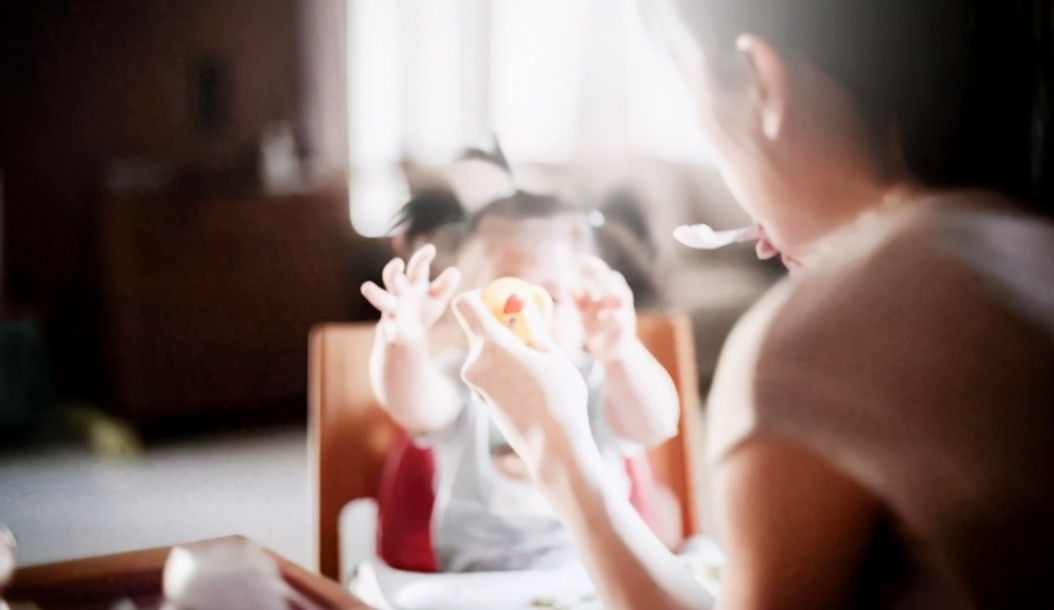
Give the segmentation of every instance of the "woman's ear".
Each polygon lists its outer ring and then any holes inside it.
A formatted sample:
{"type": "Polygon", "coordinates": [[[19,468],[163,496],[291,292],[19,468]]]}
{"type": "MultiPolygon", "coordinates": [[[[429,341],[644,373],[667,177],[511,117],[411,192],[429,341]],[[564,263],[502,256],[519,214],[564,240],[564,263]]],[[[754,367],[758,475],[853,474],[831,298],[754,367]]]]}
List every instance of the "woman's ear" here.
{"type": "Polygon", "coordinates": [[[736,47],[747,67],[748,86],[751,91],[751,100],[763,133],[768,140],[773,141],[779,138],[785,126],[788,103],[787,64],[775,49],[761,38],[747,34],[741,34],[736,39],[736,47]]]}

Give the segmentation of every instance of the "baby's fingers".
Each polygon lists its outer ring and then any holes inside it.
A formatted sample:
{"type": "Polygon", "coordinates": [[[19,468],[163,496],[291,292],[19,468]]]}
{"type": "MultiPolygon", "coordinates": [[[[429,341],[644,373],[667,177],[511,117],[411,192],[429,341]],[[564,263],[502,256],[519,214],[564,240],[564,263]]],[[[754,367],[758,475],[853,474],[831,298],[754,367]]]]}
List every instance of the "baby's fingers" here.
{"type": "Polygon", "coordinates": [[[381,288],[371,281],[367,281],[361,287],[361,292],[370,304],[383,313],[392,313],[398,306],[398,298],[381,288]]]}
{"type": "Polygon", "coordinates": [[[621,296],[615,295],[609,295],[601,298],[596,304],[596,305],[601,311],[621,308],[624,304],[624,300],[621,296]]]}
{"type": "Polygon", "coordinates": [[[429,268],[436,255],[436,249],[434,245],[430,244],[425,244],[412,255],[406,267],[406,275],[409,282],[414,283],[428,279],[429,273],[429,268]]]}
{"type": "Polygon", "coordinates": [[[628,284],[622,274],[612,269],[601,259],[595,256],[585,256],[582,261],[579,268],[580,273],[587,286],[603,295],[624,295],[631,292],[628,284]]]}
{"type": "Polygon", "coordinates": [[[610,324],[614,323],[618,321],[618,314],[614,310],[610,309],[605,309],[598,312],[597,317],[597,321],[601,324],[610,324]]]}
{"type": "Polygon", "coordinates": [[[626,298],[620,295],[591,295],[586,292],[579,292],[574,295],[574,303],[581,313],[585,316],[594,316],[600,311],[622,308],[626,303],[626,298]]]}
{"type": "Polygon", "coordinates": [[[387,263],[382,272],[382,278],[386,289],[393,294],[398,295],[400,285],[398,282],[398,278],[402,277],[405,265],[401,258],[396,257],[387,263]]]}
{"type": "Polygon", "coordinates": [[[461,279],[461,274],[456,268],[450,267],[443,271],[429,286],[429,295],[433,298],[441,302],[446,303],[452,298],[460,283],[461,279]]]}
{"type": "Polygon", "coordinates": [[[596,256],[589,255],[583,257],[579,265],[579,272],[586,281],[594,287],[606,292],[611,288],[613,271],[603,260],[596,256]]]}

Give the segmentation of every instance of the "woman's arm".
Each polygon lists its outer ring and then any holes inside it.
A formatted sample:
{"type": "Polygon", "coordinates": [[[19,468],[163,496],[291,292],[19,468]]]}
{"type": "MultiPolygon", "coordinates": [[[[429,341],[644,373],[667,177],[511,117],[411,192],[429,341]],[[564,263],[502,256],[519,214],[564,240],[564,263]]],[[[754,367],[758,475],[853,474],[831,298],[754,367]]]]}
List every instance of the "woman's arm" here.
{"type": "Polygon", "coordinates": [[[593,444],[563,435],[561,439],[553,442],[539,471],[539,485],[570,530],[589,573],[606,608],[639,610],[670,609],[714,609],[714,600],[692,575],[682,561],[672,554],[652,532],[626,498],[609,480],[602,458],[593,444]]]}
{"type": "Polygon", "coordinates": [[[492,318],[476,292],[457,297],[453,308],[470,338],[471,350],[461,376],[490,408],[494,420],[569,528],[600,595],[609,608],[644,609],[712,608],[712,599],[681,562],[663,546],[631,506],[624,493],[620,493],[608,479],[607,469],[592,438],[586,409],[587,393],[584,381],[570,360],[554,343],[538,313],[530,304],[526,313],[539,349],[526,348],[509,330],[492,318]]]}
{"type": "MultiPolygon", "coordinates": [[[[612,608],[712,608],[711,598],[679,561],[657,540],[622,495],[613,489],[597,449],[591,440],[585,408],[586,390],[581,376],[543,330],[537,333],[540,350],[529,349],[491,317],[475,292],[456,299],[454,308],[473,345],[462,376],[493,410],[494,419],[571,531],[603,600],[612,608]]],[[[719,524],[728,561],[723,578],[721,607],[735,610],[839,608],[848,604],[883,507],[869,492],[811,453],[786,445],[751,439],[725,456],[715,468],[714,481],[719,524]]],[[[545,328],[536,311],[527,311],[532,328],[545,328]]]]}
{"type": "MultiPolygon", "coordinates": [[[[872,495],[810,453],[789,446],[753,440],[728,455],[716,469],[714,489],[727,562],[722,576],[722,597],[719,607],[734,610],[810,610],[850,608],[858,577],[882,508],[872,495]]],[[[713,608],[713,602],[682,565],[654,536],[621,494],[607,483],[599,454],[590,444],[576,443],[567,436],[552,444],[539,471],[538,482],[570,529],[607,607],[623,609],[684,608],[713,608]]]]}
{"type": "Polygon", "coordinates": [[[724,457],[714,470],[713,479],[717,517],[727,562],[722,575],[722,607],[740,610],[798,610],[850,608],[852,594],[881,511],[880,502],[849,478],[807,451],[771,441],[749,440],[724,457]]]}

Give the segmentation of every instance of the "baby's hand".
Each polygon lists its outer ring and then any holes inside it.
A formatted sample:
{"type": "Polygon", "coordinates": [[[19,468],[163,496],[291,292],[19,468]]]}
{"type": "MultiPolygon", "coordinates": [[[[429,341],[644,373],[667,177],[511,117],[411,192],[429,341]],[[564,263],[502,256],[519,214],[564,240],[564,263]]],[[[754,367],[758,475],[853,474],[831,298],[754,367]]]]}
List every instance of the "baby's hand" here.
{"type": "Polygon", "coordinates": [[[429,267],[436,254],[434,245],[426,244],[414,253],[405,267],[401,258],[395,258],[385,266],[382,275],[385,288],[381,288],[371,281],[364,282],[361,289],[363,296],[383,314],[379,326],[386,340],[392,343],[406,344],[424,340],[427,333],[442,315],[460,282],[460,274],[456,268],[447,268],[433,281],[429,282],[429,267]]]}
{"type": "Polygon", "coordinates": [[[597,257],[589,256],[581,263],[580,272],[584,285],[574,292],[574,300],[582,315],[587,349],[594,357],[603,362],[617,357],[625,346],[636,339],[636,314],[633,301],[633,294],[624,277],[597,257]]]}

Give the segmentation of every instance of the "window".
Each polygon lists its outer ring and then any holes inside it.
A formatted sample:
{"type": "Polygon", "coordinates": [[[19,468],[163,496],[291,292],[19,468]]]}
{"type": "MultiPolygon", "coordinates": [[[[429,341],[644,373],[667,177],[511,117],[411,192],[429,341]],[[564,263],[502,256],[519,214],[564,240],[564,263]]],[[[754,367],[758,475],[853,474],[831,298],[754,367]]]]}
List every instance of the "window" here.
{"type": "Polygon", "coordinates": [[[685,162],[706,162],[707,155],[695,124],[689,93],[669,58],[648,39],[633,0],[349,0],[349,138],[351,149],[351,218],[356,230],[367,236],[382,235],[408,194],[399,163],[405,160],[438,165],[451,161],[465,146],[487,146],[495,136],[512,162],[557,165],[644,155],[685,162]]]}

